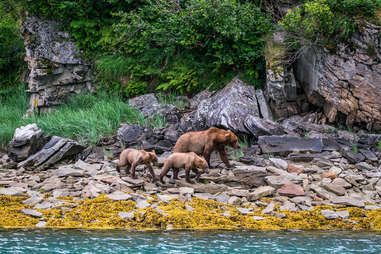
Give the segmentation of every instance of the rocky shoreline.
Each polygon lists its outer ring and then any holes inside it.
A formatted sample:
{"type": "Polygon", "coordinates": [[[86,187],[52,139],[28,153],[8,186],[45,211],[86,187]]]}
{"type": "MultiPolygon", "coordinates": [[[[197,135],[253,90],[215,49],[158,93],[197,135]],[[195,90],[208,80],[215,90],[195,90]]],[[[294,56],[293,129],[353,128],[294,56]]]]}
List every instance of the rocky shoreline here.
{"type": "MultiPolygon", "coordinates": [[[[138,180],[127,176],[120,177],[115,168],[116,161],[89,159],[85,162],[80,160],[72,164],[63,163],[57,167],[42,172],[2,169],[0,173],[0,227],[9,228],[66,228],[105,229],[118,228],[144,230],[195,229],[249,229],[270,230],[293,229],[330,229],[381,230],[381,200],[379,196],[381,189],[380,171],[374,167],[374,173],[363,163],[345,165],[348,169],[342,170],[344,158],[318,161],[314,163],[298,163],[277,158],[261,158],[265,165],[261,167],[233,161],[234,169],[218,168],[222,162],[215,156],[212,160],[213,169],[207,174],[202,175],[199,183],[190,184],[183,180],[172,182],[169,178],[165,178],[167,184],[153,183],[144,165],[137,168],[138,180]]],[[[166,153],[159,158],[159,166],[163,163],[166,153]]],[[[156,167],[154,172],[159,173],[160,168],[156,167]]],[[[2,162],[8,160],[4,154],[2,162]]],[[[180,178],[185,177],[180,172],[180,178]]]]}
{"type": "Polygon", "coordinates": [[[162,105],[153,93],[129,100],[130,104],[140,110],[147,119],[158,114],[166,120],[168,126],[154,129],[136,124],[125,124],[119,128],[117,135],[103,138],[95,146],[87,147],[73,140],[54,136],[49,138],[34,124],[17,129],[8,147],[8,154],[0,154],[0,228],[22,228],[27,227],[104,229],[119,228],[144,230],[183,229],[258,229],[269,230],[292,229],[332,229],[381,230],[381,135],[367,133],[361,130],[353,131],[338,129],[332,126],[315,124],[320,114],[316,112],[301,116],[295,116],[275,122],[263,117],[269,106],[259,100],[255,90],[235,78],[223,89],[215,93],[204,91],[190,100],[181,96],[183,108],[170,104],[162,105]],[[115,168],[117,159],[124,146],[156,151],[160,162],[153,168],[157,176],[166,157],[170,155],[174,144],[180,135],[191,130],[201,130],[212,126],[233,130],[242,139],[241,150],[228,150],[232,168],[225,168],[216,153],[212,153],[211,168],[208,174],[203,174],[195,185],[187,183],[184,178],[184,171],[180,171],[180,180],[173,181],[165,176],[165,184],[154,182],[144,165],[136,167],[138,180],[118,173],[115,168]]]}

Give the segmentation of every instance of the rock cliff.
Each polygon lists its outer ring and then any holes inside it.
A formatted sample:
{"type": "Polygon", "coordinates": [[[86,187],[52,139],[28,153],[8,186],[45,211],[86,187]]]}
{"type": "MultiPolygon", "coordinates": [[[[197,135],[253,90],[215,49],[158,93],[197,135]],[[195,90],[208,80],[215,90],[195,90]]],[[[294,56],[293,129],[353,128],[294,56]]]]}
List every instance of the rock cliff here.
{"type": "Polygon", "coordinates": [[[82,59],[79,51],[68,33],[63,31],[58,23],[53,21],[43,20],[36,17],[27,16],[24,21],[21,27],[21,33],[23,37],[26,51],[26,55],[25,59],[28,64],[30,72],[28,79],[28,91],[31,95],[30,100],[30,107],[27,113],[32,113],[35,111],[42,113],[47,112],[53,107],[62,103],[68,95],[91,91],[93,77],[89,63],[82,59]]]}

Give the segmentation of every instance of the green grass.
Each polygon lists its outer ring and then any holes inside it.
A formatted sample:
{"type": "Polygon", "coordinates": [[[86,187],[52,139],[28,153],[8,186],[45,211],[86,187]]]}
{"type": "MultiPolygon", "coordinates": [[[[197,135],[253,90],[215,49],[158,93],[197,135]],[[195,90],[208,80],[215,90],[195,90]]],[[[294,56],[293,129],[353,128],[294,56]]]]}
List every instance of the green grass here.
{"type": "Polygon", "coordinates": [[[20,127],[22,118],[26,111],[28,107],[28,97],[25,91],[25,87],[21,85],[17,85],[17,89],[13,88],[12,90],[4,91],[0,91],[0,145],[3,145],[7,143],[12,139],[14,131],[16,128],[20,127]]]}
{"type": "Polygon", "coordinates": [[[378,146],[377,147],[380,152],[381,150],[381,138],[378,142],[378,146]]]}
{"type": "Polygon", "coordinates": [[[186,107],[188,103],[184,100],[183,99],[179,99],[177,94],[175,93],[171,93],[163,94],[165,93],[161,93],[157,95],[158,99],[158,102],[164,105],[172,104],[176,106],[178,108],[184,108],[186,107]]]}
{"type": "Polygon", "coordinates": [[[9,97],[2,98],[1,104],[6,106],[0,108],[0,144],[5,144],[10,141],[15,129],[23,125],[31,123],[35,123],[47,134],[60,136],[74,139],[83,143],[92,144],[96,143],[101,136],[108,135],[115,133],[120,124],[126,122],[132,123],[145,124],[145,121],[140,112],[133,108],[119,97],[104,93],[79,95],[69,100],[68,103],[61,106],[55,111],[51,113],[43,115],[37,115],[21,119],[26,110],[27,106],[27,95],[21,90],[16,94],[9,97]]]}
{"type": "Polygon", "coordinates": [[[156,114],[150,119],[146,120],[142,123],[143,125],[151,127],[153,129],[162,128],[167,127],[168,123],[166,121],[165,117],[161,115],[156,114]]]}
{"type": "Polygon", "coordinates": [[[353,144],[352,147],[352,151],[356,153],[360,152],[359,151],[357,144],[353,144]]]}

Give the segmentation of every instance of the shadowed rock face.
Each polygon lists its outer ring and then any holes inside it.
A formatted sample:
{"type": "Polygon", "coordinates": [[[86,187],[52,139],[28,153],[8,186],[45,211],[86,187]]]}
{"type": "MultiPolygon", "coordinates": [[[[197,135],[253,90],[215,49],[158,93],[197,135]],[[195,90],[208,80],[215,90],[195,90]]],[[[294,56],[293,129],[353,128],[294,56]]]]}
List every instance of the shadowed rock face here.
{"type": "Polygon", "coordinates": [[[366,125],[368,129],[381,130],[381,44],[378,35],[381,31],[381,27],[376,26],[369,24],[365,24],[361,32],[355,35],[351,40],[355,47],[352,49],[344,45],[339,45],[336,54],[331,54],[326,50],[319,48],[312,48],[303,54],[298,60],[295,66],[295,70],[296,78],[300,83],[306,94],[310,103],[323,108],[325,116],[329,122],[336,122],[340,114],[345,116],[347,125],[351,125],[354,123],[362,123],[366,125]]]}
{"type": "Polygon", "coordinates": [[[81,52],[79,51],[68,33],[60,30],[58,22],[43,20],[35,17],[27,16],[21,28],[21,33],[23,37],[26,51],[26,59],[30,73],[28,79],[28,87],[31,94],[29,114],[36,110],[40,112],[47,112],[53,107],[62,103],[68,95],[91,91],[93,77],[89,63],[85,62],[80,56],[81,52]]]}

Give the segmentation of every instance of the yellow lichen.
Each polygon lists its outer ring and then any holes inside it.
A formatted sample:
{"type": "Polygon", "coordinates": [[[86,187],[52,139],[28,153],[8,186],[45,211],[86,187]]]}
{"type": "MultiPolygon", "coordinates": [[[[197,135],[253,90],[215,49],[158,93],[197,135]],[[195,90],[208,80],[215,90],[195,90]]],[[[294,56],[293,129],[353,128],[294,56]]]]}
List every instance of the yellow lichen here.
{"type": "MultiPolygon", "coordinates": [[[[135,209],[136,203],[132,201],[115,201],[108,199],[104,194],[93,199],[75,200],[65,197],[59,199],[66,201],[53,209],[39,210],[43,215],[47,228],[71,228],[94,229],[114,229],[157,230],[170,228],[179,229],[241,229],[274,230],[294,229],[309,230],[313,229],[318,230],[343,229],[362,230],[381,230],[381,209],[369,211],[354,207],[337,207],[325,206],[315,207],[309,211],[301,211],[297,212],[287,211],[280,212],[276,205],[276,211],[285,215],[283,219],[261,213],[264,208],[245,206],[252,209],[250,213],[244,215],[234,206],[210,200],[195,198],[190,202],[183,202],[176,199],[166,203],[162,202],[156,203],[158,208],[135,209]],[[327,220],[320,212],[325,209],[338,211],[349,210],[349,220],[340,219],[327,220]],[[123,219],[117,214],[121,212],[134,212],[134,219],[123,219]],[[264,220],[255,220],[252,216],[262,216],[264,220]]],[[[21,213],[21,209],[33,207],[22,203],[27,197],[0,196],[0,227],[7,228],[33,228],[41,220],[21,213]]],[[[157,196],[150,196],[152,198],[157,201],[157,196]]],[[[270,198],[262,201],[271,202],[270,198]]],[[[153,200],[148,203],[155,203],[153,200]]]]}

